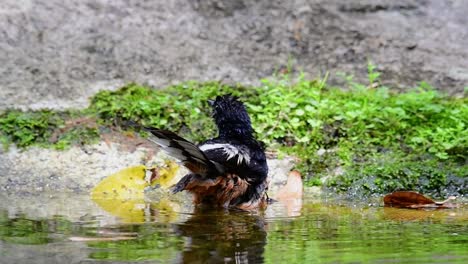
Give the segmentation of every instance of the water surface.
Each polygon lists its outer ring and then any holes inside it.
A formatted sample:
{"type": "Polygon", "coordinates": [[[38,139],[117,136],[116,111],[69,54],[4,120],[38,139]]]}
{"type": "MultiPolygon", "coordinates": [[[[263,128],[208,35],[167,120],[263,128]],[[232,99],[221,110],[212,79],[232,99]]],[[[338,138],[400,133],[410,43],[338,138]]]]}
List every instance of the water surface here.
{"type": "Polygon", "coordinates": [[[93,202],[87,195],[67,194],[42,194],[29,196],[7,195],[0,196],[0,263],[209,263],[435,263],[468,263],[468,211],[466,207],[450,210],[437,210],[425,211],[385,208],[376,203],[369,205],[307,197],[303,199],[273,204],[264,212],[219,211],[195,209],[182,199],[132,202],[127,201],[93,202]]]}

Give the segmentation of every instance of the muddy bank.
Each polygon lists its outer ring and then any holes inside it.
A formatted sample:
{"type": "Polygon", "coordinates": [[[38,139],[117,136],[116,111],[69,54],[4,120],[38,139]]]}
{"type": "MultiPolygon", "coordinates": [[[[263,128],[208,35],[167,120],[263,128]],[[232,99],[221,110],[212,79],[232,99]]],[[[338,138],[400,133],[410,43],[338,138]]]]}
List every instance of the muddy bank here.
{"type": "Polygon", "coordinates": [[[270,76],[290,63],[294,72],[303,71],[310,77],[322,75],[329,71],[331,84],[340,84],[337,72],[353,73],[360,82],[366,80],[366,62],[369,58],[377,64],[385,84],[396,87],[413,86],[423,80],[452,94],[462,94],[464,87],[468,86],[468,16],[468,5],[462,0],[443,1],[433,0],[416,0],[380,1],[358,0],[342,1],[334,0],[260,1],[238,0],[200,0],[196,1],[178,0],[149,2],[96,0],[63,3],[57,0],[8,0],[0,8],[0,108],[14,107],[31,108],[55,108],[82,107],[87,104],[87,98],[100,89],[111,89],[133,81],[158,87],[187,80],[222,80],[229,83],[258,84],[260,78],[270,76]]]}

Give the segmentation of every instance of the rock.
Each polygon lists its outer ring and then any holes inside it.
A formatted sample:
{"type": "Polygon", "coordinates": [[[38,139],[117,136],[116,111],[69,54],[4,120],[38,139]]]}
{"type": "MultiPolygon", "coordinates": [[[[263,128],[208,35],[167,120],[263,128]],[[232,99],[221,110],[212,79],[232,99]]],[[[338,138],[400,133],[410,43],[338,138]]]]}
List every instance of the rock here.
{"type": "Polygon", "coordinates": [[[268,174],[269,182],[269,186],[268,193],[271,195],[277,193],[279,189],[286,185],[288,178],[288,176],[294,165],[294,159],[291,157],[286,157],[282,159],[267,159],[269,170],[269,176],[268,174]]]}
{"type": "MultiPolygon", "coordinates": [[[[165,159],[172,159],[162,152],[154,154],[154,150],[142,146],[131,150],[127,147],[118,143],[102,142],[98,144],[81,147],[75,146],[63,151],[33,147],[22,151],[12,146],[9,151],[0,152],[0,190],[9,193],[17,193],[32,194],[42,192],[64,192],[87,193],[104,178],[125,168],[138,165],[152,166],[163,164],[165,159]]],[[[288,175],[294,164],[294,159],[288,157],[283,159],[268,159],[270,187],[269,193],[274,193],[287,182],[288,175]]],[[[181,167],[178,172],[176,178],[180,178],[188,172],[185,168],[181,167]]]]}
{"type": "Polygon", "coordinates": [[[150,165],[156,163],[162,163],[165,157],[161,152],[148,159],[148,151],[143,148],[139,148],[132,152],[120,148],[120,145],[115,143],[108,144],[101,142],[101,143],[84,147],[72,147],[68,150],[62,151],[32,147],[26,150],[20,150],[14,147],[6,152],[0,153],[0,190],[11,192],[19,192],[28,193],[54,191],[76,192],[77,193],[87,192],[101,180],[107,176],[127,167],[141,164],[146,165],[150,165]]]}
{"type": "Polygon", "coordinates": [[[464,87],[468,86],[468,26],[468,6],[464,1],[412,0],[385,1],[381,0],[351,0],[277,1],[215,0],[193,1],[178,0],[164,1],[77,1],[64,3],[59,0],[32,0],[16,1],[8,0],[0,9],[0,108],[53,108],[86,107],[88,98],[101,89],[113,89],[132,81],[159,87],[188,80],[219,80],[230,83],[258,84],[261,78],[268,77],[291,62],[293,74],[303,70],[310,79],[330,72],[330,84],[343,84],[336,72],[354,73],[356,81],[367,82],[366,64],[368,59],[373,61],[382,73],[382,83],[394,87],[413,87],[423,80],[451,94],[463,94],[464,87]]]}

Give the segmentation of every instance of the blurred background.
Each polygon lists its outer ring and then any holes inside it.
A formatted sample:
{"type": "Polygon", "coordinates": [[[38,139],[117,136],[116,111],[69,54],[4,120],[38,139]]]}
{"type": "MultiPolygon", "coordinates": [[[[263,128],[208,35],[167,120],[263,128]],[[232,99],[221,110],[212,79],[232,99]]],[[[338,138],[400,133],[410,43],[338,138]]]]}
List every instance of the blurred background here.
{"type": "Polygon", "coordinates": [[[27,108],[53,108],[86,107],[89,96],[102,89],[115,89],[130,81],[160,87],[188,80],[220,80],[226,83],[258,84],[260,79],[287,70],[294,73],[304,72],[308,78],[322,77],[329,71],[329,84],[340,85],[344,80],[338,73],[353,74],[358,81],[366,80],[368,60],[372,61],[380,72],[383,84],[395,88],[415,87],[422,80],[452,95],[460,95],[468,84],[468,3],[463,0],[345,0],[307,0],[285,1],[255,0],[187,0],[153,1],[90,0],[85,1],[37,0],[0,0],[0,109],[12,107],[27,108]]]}

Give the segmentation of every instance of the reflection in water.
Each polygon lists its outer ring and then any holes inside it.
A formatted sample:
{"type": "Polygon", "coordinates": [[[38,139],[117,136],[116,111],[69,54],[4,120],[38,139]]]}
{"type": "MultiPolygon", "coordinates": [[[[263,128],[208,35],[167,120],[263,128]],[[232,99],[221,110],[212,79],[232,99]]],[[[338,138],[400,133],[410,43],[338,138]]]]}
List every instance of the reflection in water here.
{"type": "Polygon", "coordinates": [[[192,216],[185,222],[177,225],[176,229],[176,233],[186,238],[185,248],[182,253],[180,262],[187,263],[259,263],[263,262],[264,247],[266,243],[265,221],[262,215],[256,215],[247,212],[233,211],[215,211],[207,209],[197,208],[192,216]]]}
{"type": "Polygon", "coordinates": [[[36,264],[65,263],[69,264],[98,263],[286,263],[386,263],[390,262],[419,263],[468,263],[466,244],[468,240],[468,207],[463,207],[453,210],[442,210],[424,211],[339,204],[335,201],[328,202],[305,199],[302,208],[295,202],[280,201],[269,206],[265,212],[219,211],[188,207],[179,202],[160,199],[153,203],[145,202],[124,208],[134,208],[126,213],[122,210],[105,212],[86,197],[71,196],[53,200],[48,196],[25,200],[17,197],[0,197],[0,263],[32,263],[36,264]],[[121,214],[112,217],[111,212],[121,214]],[[70,238],[82,238],[71,242],[70,238]]]}
{"type": "Polygon", "coordinates": [[[464,222],[468,221],[468,214],[466,213],[466,209],[428,209],[409,209],[389,207],[383,207],[383,216],[385,220],[406,221],[425,221],[436,222],[447,221],[448,218],[453,221],[457,221],[464,222]]]}
{"type": "Polygon", "coordinates": [[[119,218],[120,222],[125,223],[143,223],[151,220],[152,219],[158,219],[158,221],[170,222],[176,220],[178,214],[175,212],[180,210],[180,206],[176,203],[164,198],[156,202],[148,202],[142,199],[134,199],[136,200],[128,199],[94,199],[93,201],[104,210],[108,213],[119,218]]]}

